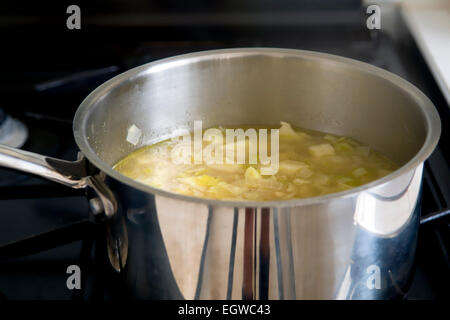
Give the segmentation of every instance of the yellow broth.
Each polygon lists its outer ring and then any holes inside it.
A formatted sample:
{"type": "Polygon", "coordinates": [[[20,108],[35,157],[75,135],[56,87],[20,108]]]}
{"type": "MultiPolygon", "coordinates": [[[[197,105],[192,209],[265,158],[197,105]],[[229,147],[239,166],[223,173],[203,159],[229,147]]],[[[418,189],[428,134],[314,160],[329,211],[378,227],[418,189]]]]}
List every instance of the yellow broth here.
{"type": "MultiPolygon", "coordinates": [[[[262,165],[259,161],[255,164],[208,164],[204,161],[198,165],[194,163],[176,164],[172,161],[171,152],[176,143],[171,139],[141,148],[122,159],[114,167],[117,171],[141,183],[165,190],[185,195],[213,199],[265,201],[312,197],[350,189],[380,178],[395,170],[398,166],[386,157],[351,138],[334,135],[316,131],[293,128],[288,123],[282,122],[279,132],[279,169],[275,175],[261,175],[262,165]]],[[[270,130],[268,130],[268,147],[270,151],[270,130]]],[[[206,147],[209,142],[203,142],[202,147],[206,147]]],[[[249,149],[247,141],[245,146],[249,149]]],[[[223,132],[224,128],[218,128],[223,132]]]]}

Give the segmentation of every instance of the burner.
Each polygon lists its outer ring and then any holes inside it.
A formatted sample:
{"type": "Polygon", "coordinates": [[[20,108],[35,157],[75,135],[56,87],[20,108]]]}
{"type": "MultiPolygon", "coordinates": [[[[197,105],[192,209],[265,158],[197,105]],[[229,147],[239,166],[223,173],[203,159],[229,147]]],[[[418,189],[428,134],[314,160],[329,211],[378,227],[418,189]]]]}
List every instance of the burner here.
{"type": "MultiPolygon", "coordinates": [[[[68,140],[72,133],[71,128],[66,124],[58,125],[57,121],[47,121],[23,116],[20,121],[8,115],[0,108],[0,144],[4,144],[13,147],[17,147],[28,151],[42,154],[53,157],[61,157],[62,145],[70,144],[68,140]],[[9,138],[9,134],[4,138],[1,133],[11,126],[15,126],[15,139],[9,138]],[[53,129],[61,133],[56,136],[52,131],[53,129]],[[17,128],[23,128],[22,134],[17,128]],[[65,131],[61,128],[59,128],[64,125],[65,131]],[[9,144],[6,140],[14,142],[9,144]],[[53,124],[50,127],[49,123],[53,124]]],[[[0,168],[0,187],[20,184],[32,180],[32,176],[6,168],[0,168]]]]}
{"type": "Polygon", "coordinates": [[[0,144],[6,145],[11,147],[18,148],[22,147],[25,143],[28,137],[28,130],[26,126],[20,121],[11,117],[5,113],[1,108],[0,110],[0,144]]]}

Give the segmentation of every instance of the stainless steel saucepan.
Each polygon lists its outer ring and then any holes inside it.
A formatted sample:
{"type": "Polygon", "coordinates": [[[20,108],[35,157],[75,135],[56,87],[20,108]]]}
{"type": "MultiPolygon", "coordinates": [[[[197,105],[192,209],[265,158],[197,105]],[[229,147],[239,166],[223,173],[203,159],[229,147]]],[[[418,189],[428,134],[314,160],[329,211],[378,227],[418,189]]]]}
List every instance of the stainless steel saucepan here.
{"type": "Polygon", "coordinates": [[[200,52],[161,60],[132,69],[101,85],[82,102],[75,116],[73,129],[81,157],[75,162],[67,162],[0,145],[0,165],[37,175],[74,188],[87,188],[94,219],[105,224],[109,266],[117,272],[121,287],[132,298],[238,299],[393,299],[407,289],[413,266],[418,228],[423,163],[436,146],[440,135],[440,119],[431,101],[410,83],[386,71],[357,61],[321,53],[284,49],[245,48],[200,52]],[[203,120],[203,126],[260,124],[275,125],[284,120],[296,126],[353,137],[386,155],[401,165],[399,169],[383,178],[354,189],[318,197],[283,201],[259,202],[218,201],[178,195],[138,183],[113,170],[112,166],[124,156],[144,145],[170,136],[174,129],[185,126],[191,127],[194,120],[203,120]]]}

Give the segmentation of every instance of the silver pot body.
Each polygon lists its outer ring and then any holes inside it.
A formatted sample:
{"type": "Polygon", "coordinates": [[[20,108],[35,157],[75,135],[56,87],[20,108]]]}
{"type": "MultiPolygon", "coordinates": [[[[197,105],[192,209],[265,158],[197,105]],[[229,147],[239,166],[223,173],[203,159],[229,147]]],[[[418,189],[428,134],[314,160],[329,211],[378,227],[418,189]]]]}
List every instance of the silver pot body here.
{"type": "Polygon", "coordinates": [[[196,53],[162,60],[130,70],[105,83],[88,96],[78,109],[74,122],[74,135],[80,149],[90,166],[101,172],[93,179],[88,173],[76,174],[71,166],[4,147],[0,148],[0,164],[40,175],[76,187],[89,187],[97,197],[91,203],[98,212],[106,212],[107,248],[110,263],[128,296],[137,298],[188,299],[387,299],[401,295],[407,290],[413,267],[420,212],[420,195],[423,163],[436,146],[440,133],[440,121],[434,106],[417,88],[391,73],[357,61],[319,53],[282,49],[231,49],[196,53]],[[300,127],[353,137],[386,155],[402,167],[384,178],[348,191],[314,198],[269,202],[239,202],[201,199],[174,194],[143,185],[123,176],[111,168],[121,158],[142,146],[169,137],[176,129],[190,127],[197,120],[202,120],[204,127],[258,124],[276,125],[283,120],[300,127]],[[39,167],[39,172],[25,164],[30,162],[39,167]]]}

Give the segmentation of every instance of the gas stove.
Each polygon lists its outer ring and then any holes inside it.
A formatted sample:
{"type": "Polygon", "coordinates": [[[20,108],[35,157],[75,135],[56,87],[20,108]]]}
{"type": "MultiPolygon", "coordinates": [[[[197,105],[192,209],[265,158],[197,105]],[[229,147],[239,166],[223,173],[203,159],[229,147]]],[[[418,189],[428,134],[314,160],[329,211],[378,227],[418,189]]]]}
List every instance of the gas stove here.
{"type": "MultiPolygon", "coordinates": [[[[26,33],[18,27],[14,30],[21,40],[10,34],[2,38],[12,46],[3,53],[4,75],[0,89],[0,133],[7,119],[22,128],[19,144],[23,149],[67,160],[76,160],[78,150],[72,135],[72,118],[76,108],[86,95],[101,83],[132,67],[161,58],[194,51],[231,47],[282,47],[320,51],[349,57],[384,68],[405,78],[420,88],[434,102],[440,114],[443,126],[442,138],[436,150],[425,164],[421,210],[422,217],[416,259],[416,271],[409,290],[400,294],[405,299],[448,299],[450,280],[450,195],[448,162],[450,158],[448,129],[449,109],[417,47],[407,32],[394,36],[388,32],[377,31],[371,32],[361,26],[364,16],[357,12],[343,12],[344,18],[325,23],[284,24],[268,26],[261,23],[242,25],[236,23],[223,23],[216,27],[202,26],[200,22],[192,27],[166,25],[123,27],[111,27],[93,23],[92,28],[74,36],[59,30],[54,31],[55,36],[63,35],[64,40],[58,43],[44,39],[44,45],[37,47],[34,32],[26,33]],[[25,61],[26,54],[33,54],[33,59],[25,61]]],[[[19,173],[0,169],[0,299],[43,299],[105,300],[119,298],[121,294],[110,289],[99,258],[98,245],[103,240],[100,228],[89,221],[89,206],[84,193],[19,173]],[[69,265],[79,265],[83,271],[81,290],[69,290],[66,285],[69,265]]]]}

